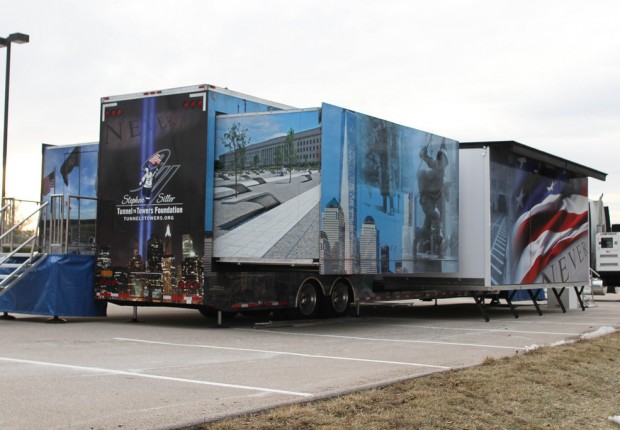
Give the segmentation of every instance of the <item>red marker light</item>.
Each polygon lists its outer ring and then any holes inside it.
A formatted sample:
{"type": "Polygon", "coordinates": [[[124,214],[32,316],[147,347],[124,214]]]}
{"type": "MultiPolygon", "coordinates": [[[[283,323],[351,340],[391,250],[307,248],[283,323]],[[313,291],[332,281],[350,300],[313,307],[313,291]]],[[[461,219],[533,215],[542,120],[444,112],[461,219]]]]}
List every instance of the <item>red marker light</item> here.
{"type": "Polygon", "coordinates": [[[189,108],[189,103],[188,101],[184,101],[183,106],[185,109],[189,108]]]}

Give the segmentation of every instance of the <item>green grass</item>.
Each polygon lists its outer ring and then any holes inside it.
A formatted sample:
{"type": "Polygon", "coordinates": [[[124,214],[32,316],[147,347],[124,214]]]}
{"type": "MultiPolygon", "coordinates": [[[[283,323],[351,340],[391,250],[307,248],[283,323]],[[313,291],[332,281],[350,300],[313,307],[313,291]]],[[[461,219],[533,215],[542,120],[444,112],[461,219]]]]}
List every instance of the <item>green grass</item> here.
{"type": "Polygon", "coordinates": [[[264,412],[201,425],[195,429],[205,430],[252,429],[336,429],[340,430],[357,429],[482,429],[620,429],[618,425],[608,420],[609,416],[620,415],[620,331],[590,340],[582,340],[572,344],[541,348],[504,359],[486,359],[483,364],[475,367],[438,373],[385,387],[350,394],[331,399],[282,407],[264,412]]]}

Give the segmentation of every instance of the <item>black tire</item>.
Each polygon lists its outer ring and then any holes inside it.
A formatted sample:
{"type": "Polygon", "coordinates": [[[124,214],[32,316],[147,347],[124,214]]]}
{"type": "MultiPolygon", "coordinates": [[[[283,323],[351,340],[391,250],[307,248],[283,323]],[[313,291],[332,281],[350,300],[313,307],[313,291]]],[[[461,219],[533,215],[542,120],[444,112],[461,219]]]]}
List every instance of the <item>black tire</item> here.
{"type": "Polygon", "coordinates": [[[337,317],[345,315],[348,311],[351,300],[351,296],[349,287],[346,282],[338,281],[333,287],[329,295],[324,298],[324,312],[329,316],[337,317]]]}
{"type": "Polygon", "coordinates": [[[317,287],[311,282],[306,281],[298,289],[296,301],[296,307],[287,312],[289,318],[298,319],[309,319],[317,316],[320,306],[320,296],[317,287]]]}

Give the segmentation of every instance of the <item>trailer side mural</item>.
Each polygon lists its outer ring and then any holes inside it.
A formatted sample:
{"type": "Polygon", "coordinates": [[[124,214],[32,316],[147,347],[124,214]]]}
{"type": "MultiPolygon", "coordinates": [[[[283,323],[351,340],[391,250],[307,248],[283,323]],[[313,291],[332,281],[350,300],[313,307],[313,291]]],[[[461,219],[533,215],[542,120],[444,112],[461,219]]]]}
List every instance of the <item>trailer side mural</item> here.
{"type": "Polygon", "coordinates": [[[587,177],[578,177],[564,170],[546,165],[540,161],[498,150],[491,150],[491,237],[493,253],[491,276],[492,285],[554,284],[588,282],[589,276],[589,258],[587,177]]]}
{"type": "Polygon", "coordinates": [[[311,263],[319,259],[318,236],[319,205],[321,180],[320,163],[321,132],[319,126],[320,109],[307,109],[271,113],[218,116],[216,120],[216,141],[214,212],[214,256],[220,261],[247,261],[264,263],[280,263],[287,261],[311,263]]]}
{"type": "Polygon", "coordinates": [[[323,103],[322,114],[323,131],[322,160],[321,233],[321,273],[326,274],[383,274],[442,273],[458,271],[458,143],[452,140],[323,103]]]}

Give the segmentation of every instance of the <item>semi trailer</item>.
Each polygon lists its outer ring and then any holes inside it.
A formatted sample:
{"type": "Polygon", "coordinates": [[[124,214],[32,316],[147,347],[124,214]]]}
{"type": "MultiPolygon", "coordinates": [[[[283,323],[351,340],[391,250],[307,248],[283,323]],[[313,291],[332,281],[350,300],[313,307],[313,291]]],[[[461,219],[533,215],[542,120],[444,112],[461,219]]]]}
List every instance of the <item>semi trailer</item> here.
{"type": "Polygon", "coordinates": [[[96,298],[120,304],[195,307],[204,313],[284,310],[298,317],[345,314],[352,302],[471,296],[482,306],[485,297],[523,290],[531,293],[542,288],[584,287],[589,280],[587,177],[604,179],[606,174],[515,142],[461,142],[325,103],[319,107],[300,109],[207,85],[102,98],[97,184],[97,229],[96,298]]]}
{"type": "Polygon", "coordinates": [[[579,297],[590,279],[588,177],[605,181],[605,173],[513,141],[462,142],[326,103],[314,108],[298,108],[210,85],[200,85],[101,98],[99,142],[58,147],[43,145],[43,154],[39,259],[54,262],[32,270],[49,270],[80,260],[73,271],[60,271],[57,276],[38,275],[52,283],[55,296],[33,310],[26,305],[41,288],[18,288],[34,275],[14,273],[10,288],[0,290],[0,310],[71,315],[101,314],[106,303],[134,306],[170,306],[196,309],[206,315],[280,311],[296,318],[343,315],[355,304],[392,300],[472,297],[488,321],[484,300],[505,300],[517,317],[512,301],[525,297],[536,305],[545,290],[564,308],[562,297],[568,290],[579,297]],[[84,284],[84,278],[94,287],[94,305],[84,311],[83,296],[64,286],[84,284]],[[75,294],[75,310],[66,308],[75,294]],[[57,309],[48,303],[65,303],[57,309]]]}

